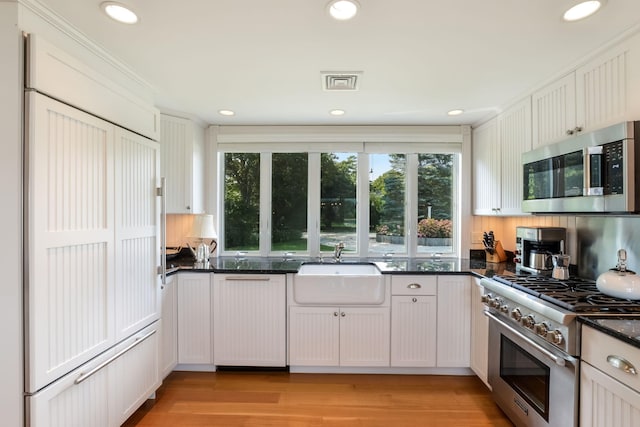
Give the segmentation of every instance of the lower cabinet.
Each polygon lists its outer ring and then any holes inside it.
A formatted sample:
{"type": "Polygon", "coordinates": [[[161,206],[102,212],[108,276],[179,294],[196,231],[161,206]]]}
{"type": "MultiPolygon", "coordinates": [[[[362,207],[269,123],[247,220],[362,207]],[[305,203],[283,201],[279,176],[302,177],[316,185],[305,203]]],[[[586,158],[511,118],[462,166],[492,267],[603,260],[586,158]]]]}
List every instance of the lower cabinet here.
{"type": "Polygon", "coordinates": [[[211,274],[205,273],[180,273],[178,279],[178,307],[177,311],[178,329],[178,364],[200,364],[213,365],[211,294],[211,286],[210,282],[211,274]]]}
{"type": "Polygon", "coordinates": [[[286,275],[277,275],[255,274],[251,275],[215,274],[213,278],[214,365],[249,366],[286,366],[286,275]]]}
{"type": "Polygon", "coordinates": [[[585,325],[582,329],[582,362],[580,368],[580,427],[587,427],[609,426],[614,427],[634,427],[640,425],[640,377],[630,368],[640,369],[640,349],[639,349],[585,325]]]}
{"type": "Polygon", "coordinates": [[[161,296],[161,323],[160,356],[160,375],[161,379],[165,378],[176,366],[178,362],[178,309],[177,304],[178,296],[177,275],[167,276],[166,284],[162,285],[161,296]]]}
{"type": "Polygon", "coordinates": [[[470,355],[471,299],[470,277],[466,275],[439,275],[437,295],[438,307],[437,322],[438,326],[437,339],[437,367],[470,367],[470,355]]]}
{"type": "Polygon", "coordinates": [[[391,331],[391,367],[436,367],[437,313],[437,276],[392,276],[391,331]]]}
{"type": "Polygon", "coordinates": [[[373,308],[365,307],[309,307],[291,306],[290,311],[289,338],[289,363],[293,366],[332,366],[375,367],[389,366],[389,355],[390,313],[388,307],[373,308]]]}
{"type": "Polygon", "coordinates": [[[69,426],[118,427],[147,399],[153,394],[160,384],[158,372],[158,321],[129,338],[31,396],[27,398],[27,425],[36,426],[69,426]]]}
{"type": "Polygon", "coordinates": [[[480,283],[480,279],[474,277],[471,287],[471,342],[470,367],[483,382],[488,386],[488,319],[484,314],[484,305],[481,300],[484,293],[484,288],[480,283]]]}

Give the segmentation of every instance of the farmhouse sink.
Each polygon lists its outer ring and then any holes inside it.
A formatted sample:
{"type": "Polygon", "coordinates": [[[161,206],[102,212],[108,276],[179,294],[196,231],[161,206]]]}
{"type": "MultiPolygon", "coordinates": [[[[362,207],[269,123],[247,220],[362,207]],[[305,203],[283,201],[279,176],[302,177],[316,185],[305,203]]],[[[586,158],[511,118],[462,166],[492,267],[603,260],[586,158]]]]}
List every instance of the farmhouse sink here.
{"type": "Polygon", "coordinates": [[[301,304],[329,304],[333,305],[348,304],[380,304],[384,302],[385,294],[384,277],[378,268],[373,264],[339,263],[328,263],[326,264],[303,264],[294,276],[293,285],[293,296],[296,303],[301,304]]]}

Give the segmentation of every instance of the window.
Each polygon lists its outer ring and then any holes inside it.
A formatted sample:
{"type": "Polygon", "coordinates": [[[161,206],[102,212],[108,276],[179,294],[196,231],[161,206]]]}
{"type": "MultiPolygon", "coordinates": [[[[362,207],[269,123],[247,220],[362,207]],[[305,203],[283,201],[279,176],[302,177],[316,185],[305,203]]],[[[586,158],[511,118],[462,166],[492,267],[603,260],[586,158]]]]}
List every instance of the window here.
{"type": "Polygon", "coordinates": [[[260,183],[260,155],[255,153],[225,153],[224,161],[224,250],[241,251],[254,251],[259,249],[260,183]]]}
{"type": "Polygon", "coordinates": [[[271,245],[271,251],[282,251],[307,252],[307,215],[308,193],[308,153],[273,153],[272,158],[272,185],[271,210],[272,214],[271,245]]]}
{"type": "Polygon", "coordinates": [[[458,186],[460,155],[456,153],[384,153],[385,146],[371,144],[369,154],[365,145],[361,151],[292,152],[284,152],[281,145],[278,152],[246,153],[237,152],[223,153],[221,224],[221,254],[232,255],[237,252],[254,252],[263,256],[292,252],[299,256],[318,256],[323,253],[332,253],[335,245],[342,241],[345,245],[344,256],[404,256],[457,255],[459,235],[458,186]]]}
{"type": "Polygon", "coordinates": [[[357,153],[322,153],[321,157],[320,234],[320,252],[332,251],[337,243],[343,242],[345,246],[344,253],[357,252],[356,213],[357,153]]]}
{"type": "Polygon", "coordinates": [[[405,234],[406,156],[402,154],[370,154],[369,211],[370,236],[369,241],[369,253],[407,253],[407,242],[405,234]]]}
{"type": "Polygon", "coordinates": [[[418,154],[418,163],[417,238],[417,253],[453,253],[454,185],[454,154],[418,154]]]}

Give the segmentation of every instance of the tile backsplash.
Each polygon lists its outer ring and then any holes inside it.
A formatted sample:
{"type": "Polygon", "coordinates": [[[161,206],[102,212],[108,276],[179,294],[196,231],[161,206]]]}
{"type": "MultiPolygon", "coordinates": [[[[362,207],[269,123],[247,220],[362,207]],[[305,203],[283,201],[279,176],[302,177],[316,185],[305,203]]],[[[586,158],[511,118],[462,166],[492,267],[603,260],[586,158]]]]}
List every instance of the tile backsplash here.
{"type": "Polygon", "coordinates": [[[188,214],[167,214],[167,224],[166,228],[167,232],[166,247],[185,247],[187,242],[191,242],[193,240],[188,237],[191,231],[194,215],[188,214]]]}

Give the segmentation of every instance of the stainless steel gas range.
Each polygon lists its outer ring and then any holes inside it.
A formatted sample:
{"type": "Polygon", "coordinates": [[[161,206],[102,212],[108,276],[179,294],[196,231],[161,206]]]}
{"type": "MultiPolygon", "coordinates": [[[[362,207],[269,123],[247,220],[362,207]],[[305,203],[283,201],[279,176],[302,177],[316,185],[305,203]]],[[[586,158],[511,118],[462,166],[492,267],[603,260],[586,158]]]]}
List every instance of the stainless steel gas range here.
{"type": "Polygon", "coordinates": [[[503,410],[517,426],[578,426],[580,341],[580,326],[577,316],[640,316],[640,304],[632,301],[610,297],[599,292],[594,281],[575,278],[562,281],[547,276],[527,275],[499,275],[489,279],[482,279],[481,283],[485,288],[484,302],[487,307],[485,313],[489,318],[489,380],[494,398],[503,410]]]}

